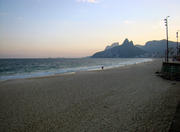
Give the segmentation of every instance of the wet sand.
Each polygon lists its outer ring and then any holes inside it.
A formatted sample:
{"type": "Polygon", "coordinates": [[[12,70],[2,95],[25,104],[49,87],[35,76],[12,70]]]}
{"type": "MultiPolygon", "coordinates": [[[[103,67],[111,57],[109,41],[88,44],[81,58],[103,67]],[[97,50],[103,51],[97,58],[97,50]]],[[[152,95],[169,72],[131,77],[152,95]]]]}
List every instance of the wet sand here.
{"type": "Polygon", "coordinates": [[[72,132],[86,131],[95,132],[128,132],[137,131],[158,132],[160,131],[167,132],[171,125],[180,96],[180,83],[172,81],[165,80],[155,75],[155,71],[160,70],[161,65],[161,61],[157,60],[153,61],[124,67],[98,71],[82,72],[74,73],[76,74],[59,75],[47,77],[13,80],[4,81],[0,82],[0,131],[7,132],[11,131],[16,132],[27,131],[31,132],[38,131],[47,132],[45,131],[72,132]]]}

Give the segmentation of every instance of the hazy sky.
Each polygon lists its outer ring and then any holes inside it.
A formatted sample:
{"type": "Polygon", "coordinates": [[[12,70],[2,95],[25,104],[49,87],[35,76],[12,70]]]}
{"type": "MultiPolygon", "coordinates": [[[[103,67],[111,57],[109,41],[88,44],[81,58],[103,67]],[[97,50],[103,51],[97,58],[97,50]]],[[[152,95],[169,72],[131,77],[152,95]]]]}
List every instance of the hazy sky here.
{"type": "Polygon", "coordinates": [[[165,39],[165,28],[163,20],[169,14],[169,40],[176,40],[175,32],[179,29],[180,31],[180,0],[0,0],[0,58],[7,57],[80,57],[92,55],[95,51],[103,50],[105,46],[115,42],[121,42],[126,38],[128,38],[136,44],[140,44],[144,45],[146,41],[165,39]]]}

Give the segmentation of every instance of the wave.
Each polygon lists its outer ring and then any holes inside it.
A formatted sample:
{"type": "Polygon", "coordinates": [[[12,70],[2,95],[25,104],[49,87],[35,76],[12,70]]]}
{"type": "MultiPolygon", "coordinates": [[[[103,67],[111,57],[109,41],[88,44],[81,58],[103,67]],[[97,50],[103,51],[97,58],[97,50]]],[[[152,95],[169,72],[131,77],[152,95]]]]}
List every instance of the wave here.
{"type": "Polygon", "coordinates": [[[100,70],[103,65],[105,69],[109,69],[119,67],[135,64],[146,62],[152,61],[154,59],[148,58],[138,58],[140,59],[134,58],[136,59],[119,59],[119,61],[118,61],[115,59],[106,59],[106,61],[105,61],[101,59],[97,59],[95,60],[102,61],[101,63],[94,62],[94,65],[86,66],[88,65],[83,66],[83,64],[80,66],[76,67],[53,69],[48,69],[40,71],[25,72],[21,73],[17,73],[10,75],[2,75],[0,76],[0,80],[4,80],[21,79],[28,78],[39,77],[50,76],[58,74],[62,74],[75,72],[82,71],[87,71],[100,70]]]}

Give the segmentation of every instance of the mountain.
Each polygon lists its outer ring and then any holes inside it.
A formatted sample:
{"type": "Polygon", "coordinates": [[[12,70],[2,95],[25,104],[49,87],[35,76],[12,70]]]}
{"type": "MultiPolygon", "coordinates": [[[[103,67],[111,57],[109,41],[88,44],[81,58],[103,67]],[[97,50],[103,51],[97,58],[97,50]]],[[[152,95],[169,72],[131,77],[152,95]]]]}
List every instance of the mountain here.
{"type": "MultiPolygon", "coordinates": [[[[167,40],[155,40],[146,42],[145,45],[136,45],[134,46],[133,42],[128,40],[129,39],[125,39],[125,40],[122,45],[121,44],[120,46],[118,42],[114,43],[111,45],[106,47],[104,51],[98,52],[91,56],[93,58],[125,58],[142,57],[161,57],[165,56],[166,46],[167,40]]],[[[176,54],[177,42],[169,41],[168,40],[169,44],[169,56],[177,55],[176,54]]],[[[179,44],[180,46],[180,43],[179,44]]]]}
{"type": "Polygon", "coordinates": [[[107,50],[113,48],[117,46],[119,46],[119,42],[116,42],[111,45],[106,47],[105,50],[107,50]]]}
{"type": "MultiPolygon", "coordinates": [[[[154,55],[153,54],[160,57],[160,56],[164,56],[165,55],[167,40],[155,40],[151,41],[145,42],[147,43],[143,46],[141,45],[137,45],[135,46],[145,51],[150,55],[154,55]]],[[[169,50],[170,54],[172,54],[176,52],[177,42],[169,41],[168,42],[169,50]]]]}
{"type": "Polygon", "coordinates": [[[145,55],[146,53],[146,51],[142,50],[142,49],[135,46],[134,46],[133,42],[128,40],[129,39],[125,39],[123,43],[121,44],[123,45],[119,45],[119,42],[117,46],[117,42],[114,47],[113,45],[115,44],[113,44],[109,47],[108,48],[106,47],[107,48],[103,51],[95,53],[92,57],[93,58],[126,58],[141,57],[145,55]]]}

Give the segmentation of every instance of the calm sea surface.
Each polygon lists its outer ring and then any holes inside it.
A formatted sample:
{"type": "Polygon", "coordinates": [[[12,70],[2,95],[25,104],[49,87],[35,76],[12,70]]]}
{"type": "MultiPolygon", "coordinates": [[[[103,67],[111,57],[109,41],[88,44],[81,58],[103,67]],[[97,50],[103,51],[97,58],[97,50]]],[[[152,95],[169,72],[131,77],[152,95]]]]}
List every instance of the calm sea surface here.
{"type": "Polygon", "coordinates": [[[96,70],[101,68],[102,65],[106,69],[117,67],[139,63],[150,61],[152,61],[152,59],[148,58],[139,58],[125,59],[119,58],[111,59],[113,58],[102,59],[84,58],[66,59],[62,58],[59,58],[55,59],[0,59],[0,80],[4,80],[21,78],[38,77],[51,75],[58,74],[68,73],[72,72],[83,71],[96,70]]]}

